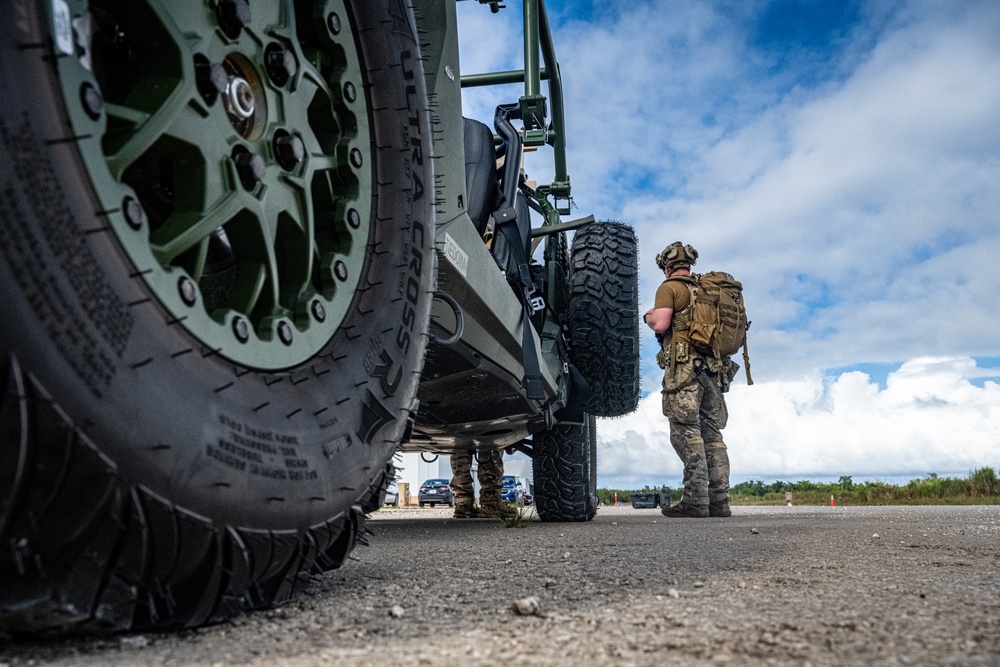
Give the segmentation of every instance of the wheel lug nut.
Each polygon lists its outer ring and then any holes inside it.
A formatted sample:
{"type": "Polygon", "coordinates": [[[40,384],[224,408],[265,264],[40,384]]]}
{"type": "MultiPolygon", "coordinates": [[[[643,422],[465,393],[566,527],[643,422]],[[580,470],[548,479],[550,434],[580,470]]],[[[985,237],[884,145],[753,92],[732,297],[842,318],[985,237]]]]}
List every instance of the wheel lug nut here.
{"type": "Polygon", "coordinates": [[[251,15],[249,3],[245,0],[219,0],[217,7],[217,18],[219,25],[223,31],[230,39],[234,39],[239,36],[241,30],[250,24],[251,20],[251,15]]]}
{"type": "Polygon", "coordinates": [[[183,302],[188,306],[192,306],[196,303],[197,291],[195,285],[188,277],[181,277],[178,282],[178,289],[183,302]]]}
{"type": "Polygon", "coordinates": [[[241,343],[246,343],[249,338],[249,327],[245,319],[241,317],[234,317],[232,324],[233,332],[237,339],[241,343]]]}
{"type": "Polygon", "coordinates": [[[361,221],[359,213],[354,209],[350,209],[348,212],[348,222],[351,227],[355,229],[359,228],[361,221]]]}
{"type": "Polygon", "coordinates": [[[355,86],[350,82],[345,83],[343,88],[344,92],[344,95],[348,102],[354,102],[356,98],[356,90],[355,86]]]}
{"type": "Polygon", "coordinates": [[[318,300],[314,300],[311,305],[311,310],[313,317],[319,322],[324,322],[326,315],[325,309],[322,303],[318,300]]]}
{"type": "Polygon", "coordinates": [[[100,116],[103,109],[103,100],[99,91],[90,82],[86,82],[82,84],[80,91],[81,101],[85,111],[92,120],[97,120],[100,116]]]}
{"type": "Polygon", "coordinates": [[[127,196],[123,199],[122,208],[126,221],[133,229],[137,230],[141,228],[144,217],[144,212],[140,203],[130,196],[127,196]]]}
{"type": "Polygon", "coordinates": [[[363,157],[361,152],[358,148],[353,148],[350,152],[350,161],[352,165],[356,168],[360,168],[363,164],[363,157]]]}
{"type": "Polygon", "coordinates": [[[346,265],[343,261],[337,261],[334,266],[334,271],[335,275],[339,280],[344,281],[348,278],[348,271],[346,265]]]}
{"type": "Polygon", "coordinates": [[[265,67],[272,81],[278,86],[283,86],[296,74],[296,61],[293,53],[289,50],[283,48],[277,44],[272,43],[267,48],[265,54],[265,67]]]}
{"type": "Polygon", "coordinates": [[[276,158],[281,167],[287,171],[293,170],[297,164],[301,162],[304,158],[305,151],[303,141],[297,136],[280,130],[274,134],[273,146],[276,158]]]}
{"type": "Polygon", "coordinates": [[[196,86],[206,104],[213,105],[219,93],[225,93],[228,85],[228,75],[222,65],[217,63],[210,63],[206,57],[199,54],[195,57],[196,86]]]}
{"type": "Polygon", "coordinates": [[[264,177],[266,173],[266,166],[262,157],[256,153],[252,153],[244,147],[239,145],[233,148],[232,158],[236,166],[243,188],[251,192],[264,177]]]}
{"type": "Polygon", "coordinates": [[[340,33],[342,25],[341,20],[338,14],[334,13],[330,13],[327,17],[327,25],[328,29],[332,34],[336,35],[340,33]]]}
{"type": "Polygon", "coordinates": [[[280,340],[286,345],[291,345],[293,338],[293,334],[290,326],[287,322],[281,321],[278,325],[277,329],[280,340]]]}

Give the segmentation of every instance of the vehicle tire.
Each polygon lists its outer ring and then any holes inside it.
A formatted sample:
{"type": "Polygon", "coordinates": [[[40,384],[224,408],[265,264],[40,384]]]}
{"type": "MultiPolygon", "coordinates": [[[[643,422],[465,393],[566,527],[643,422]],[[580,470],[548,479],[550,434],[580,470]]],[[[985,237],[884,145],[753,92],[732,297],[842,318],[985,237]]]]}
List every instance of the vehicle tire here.
{"type": "Polygon", "coordinates": [[[392,462],[386,464],[385,470],[381,478],[376,481],[374,488],[374,493],[370,496],[362,507],[363,511],[368,514],[382,508],[386,504],[387,489],[394,478],[395,480],[396,470],[392,462]]]}
{"type": "Polygon", "coordinates": [[[533,471],[535,486],[534,501],[540,520],[552,522],[590,521],[595,515],[597,509],[596,482],[596,423],[592,416],[572,408],[572,404],[557,415],[559,419],[552,428],[533,435],[533,471]]]}
{"type": "Polygon", "coordinates": [[[452,509],[455,505],[454,497],[448,501],[448,506],[452,509]]]}
{"type": "Polygon", "coordinates": [[[586,497],[587,507],[587,514],[589,518],[593,518],[596,514],[599,503],[597,496],[597,472],[599,464],[597,450],[597,430],[596,419],[594,415],[587,415],[588,419],[588,433],[587,444],[589,451],[589,466],[588,470],[589,480],[589,491],[586,497]]]}
{"type": "Polygon", "coordinates": [[[631,227],[618,222],[601,222],[588,225],[576,231],[571,248],[569,284],[570,293],[568,315],[571,361],[589,383],[591,395],[584,403],[584,410],[596,416],[613,418],[635,411],[639,398],[640,366],[639,349],[637,243],[635,234],[631,227]]]}
{"type": "Polygon", "coordinates": [[[94,0],[84,15],[68,15],[67,3],[18,2],[15,20],[0,22],[0,299],[0,544],[0,632],[131,630],[192,627],[283,603],[302,588],[309,573],[339,567],[362,536],[366,509],[382,491],[385,470],[409,417],[423,360],[434,278],[430,124],[412,10],[389,0],[343,0],[333,16],[315,13],[303,2],[254,3],[250,24],[188,4],[94,0]],[[282,63],[289,80],[266,69],[263,62],[282,63]],[[264,50],[276,44],[291,57],[267,58],[264,50]],[[219,78],[238,93],[224,101],[219,78]]]}

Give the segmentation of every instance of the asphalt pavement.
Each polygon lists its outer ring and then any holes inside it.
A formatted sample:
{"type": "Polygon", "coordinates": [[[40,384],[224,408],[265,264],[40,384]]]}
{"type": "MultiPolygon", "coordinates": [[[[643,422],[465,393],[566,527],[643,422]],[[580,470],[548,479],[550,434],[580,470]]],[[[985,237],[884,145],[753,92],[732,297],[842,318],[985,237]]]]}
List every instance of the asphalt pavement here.
{"type": "Polygon", "coordinates": [[[348,566],[315,579],[306,594],[282,609],[251,614],[220,626],[177,633],[17,643],[0,648],[0,665],[252,665],[261,667],[339,665],[833,665],[1000,665],[1000,506],[924,507],[736,507],[728,519],[666,519],[656,510],[605,506],[591,523],[549,524],[534,522],[523,528],[506,528],[494,520],[454,520],[447,509],[384,509],[371,516],[371,547],[359,548],[348,566]]]}

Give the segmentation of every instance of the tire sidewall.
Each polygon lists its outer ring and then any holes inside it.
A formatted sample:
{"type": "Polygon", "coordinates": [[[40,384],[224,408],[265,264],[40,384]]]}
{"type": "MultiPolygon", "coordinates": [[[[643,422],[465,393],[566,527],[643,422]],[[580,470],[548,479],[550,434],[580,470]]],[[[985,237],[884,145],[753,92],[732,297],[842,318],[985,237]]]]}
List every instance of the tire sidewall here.
{"type": "Polygon", "coordinates": [[[0,24],[0,124],[0,209],[3,219],[0,259],[0,295],[5,313],[0,332],[0,354],[16,357],[31,379],[77,429],[77,436],[90,440],[115,469],[124,487],[137,487],[217,522],[261,529],[307,527],[343,511],[366,494],[392,454],[411,409],[423,360],[434,280],[432,196],[423,193],[433,184],[429,147],[430,135],[416,33],[387,25],[391,2],[353,2],[354,19],[361,27],[358,47],[369,73],[364,85],[370,96],[374,192],[368,254],[358,291],[341,327],[319,355],[283,373],[259,373],[223,360],[196,340],[159,305],[120,248],[87,179],[74,135],[52,66],[48,10],[21,0],[16,20],[0,24]]]}

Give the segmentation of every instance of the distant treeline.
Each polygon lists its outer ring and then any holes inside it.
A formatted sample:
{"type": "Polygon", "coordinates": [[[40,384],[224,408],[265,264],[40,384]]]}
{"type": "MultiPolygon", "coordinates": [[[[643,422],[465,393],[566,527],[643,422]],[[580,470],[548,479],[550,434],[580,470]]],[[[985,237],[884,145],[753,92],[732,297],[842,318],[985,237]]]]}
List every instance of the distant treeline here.
{"type": "MultiPolygon", "coordinates": [[[[785,504],[785,492],[792,492],[794,504],[810,505],[829,504],[831,495],[837,504],[859,505],[926,504],[1000,504],[1000,480],[992,467],[983,467],[970,472],[968,478],[940,477],[933,473],[900,486],[879,482],[853,482],[852,476],[841,476],[836,483],[817,483],[805,480],[796,482],[777,481],[769,484],[752,480],[731,486],[732,503],[762,505],[785,504]]],[[[658,490],[648,486],[643,489],[627,490],[598,489],[598,498],[605,504],[613,503],[615,492],[620,503],[630,503],[632,493],[658,490]]],[[[671,502],[680,501],[681,489],[671,489],[671,502]]]]}

